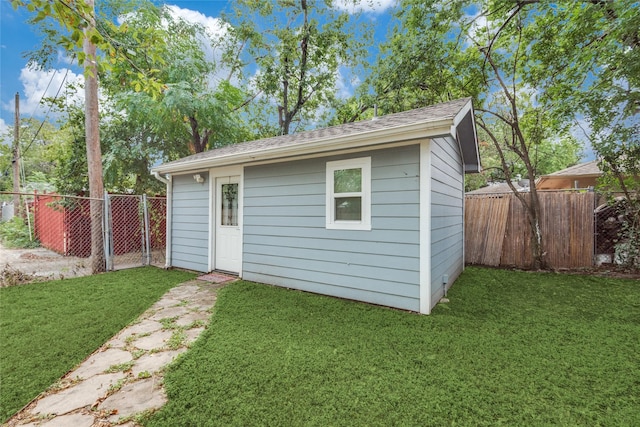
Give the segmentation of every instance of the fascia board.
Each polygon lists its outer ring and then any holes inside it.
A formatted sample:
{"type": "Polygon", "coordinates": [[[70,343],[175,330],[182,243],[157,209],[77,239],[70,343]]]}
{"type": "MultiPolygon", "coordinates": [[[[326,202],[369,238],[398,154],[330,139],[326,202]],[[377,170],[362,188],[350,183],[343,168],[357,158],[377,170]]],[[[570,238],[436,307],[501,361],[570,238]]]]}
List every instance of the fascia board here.
{"type": "Polygon", "coordinates": [[[379,130],[368,131],[346,136],[340,136],[315,140],[284,147],[270,148],[217,157],[200,159],[184,162],[166,167],[161,166],[152,168],[151,172],[163,174],[190,171],[196,169],[208,168],[276,159],[284,159],[304,155],[329,152],[349,148],[355,148],[436,136],[449,134],[451,130],[452,120],[447,118],[442,120],[421,122],[379,130]]]}
{"type": "MultiPolygon", "coordinates": [[[[477,131],[476,127],[474,114],[472,112],[472,102],[470,99],[459,111],[454,118],[452,128],[457,128],[460,124],[467,114],[471,112],[470,117],[471,119],[473,136],[475,141],[478,141],[477,131]]],[[[482,170],[479,151],[478,147],[476,145],[475,156],[475,163],[478,167],[478,173],[482,170]]],[[[452,134],[457,140],[457,134],[452,129],[452,134]]],[[[467,170],[467,164],[465,164],[465,174],[467,170]]],[[[460,144],[460,149],[462,148],[460,144]]]]}
{"type": "Polygon", "coordinates": [[[452,126],[457,127],[464,118],[468,112],[472,109],[472,103],[470,99],[465,105],[461,107],[461,108],[455,116],[453,120],[452,126]]]}

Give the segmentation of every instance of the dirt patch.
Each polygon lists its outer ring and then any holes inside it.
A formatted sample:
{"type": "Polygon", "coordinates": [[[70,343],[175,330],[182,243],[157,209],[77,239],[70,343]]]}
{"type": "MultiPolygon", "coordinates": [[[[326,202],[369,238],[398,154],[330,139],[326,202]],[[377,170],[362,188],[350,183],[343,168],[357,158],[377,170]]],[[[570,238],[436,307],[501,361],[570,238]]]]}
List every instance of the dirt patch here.
{"type": "Polygon", "coordinates": [[[4,287],[35,282],[81,276],[90,274],[89,264],[86,259],[71,257],[64,257],[45,248],[19,249],[11,249],[0,245],[0,286],[4,287]]]}
{"type": "Polygon", "coordinates": [[[52,260],[56,258],[57,257],[48,256],[44,256],[28,252],[20,255],[20,259],[31,260],[52,260]]]}
{"type": "MultiPolygon", "coordinates": [[[[54,280],[91,275],[91,259],[69,256],[64,256],[45,248],[19,249],[4,248],[0,242],[0,286],[4,287],[46,280],[54,280]]],[[[113,260],[113,268],[117,270],[142,266],[146,264],[147,258],[143,256],[141,252],[133,252],[115,256],[113,260]]],[[[155,249],[151,255],[151,264],[162,268],[165,262],[164,249],[155,249]]]]}

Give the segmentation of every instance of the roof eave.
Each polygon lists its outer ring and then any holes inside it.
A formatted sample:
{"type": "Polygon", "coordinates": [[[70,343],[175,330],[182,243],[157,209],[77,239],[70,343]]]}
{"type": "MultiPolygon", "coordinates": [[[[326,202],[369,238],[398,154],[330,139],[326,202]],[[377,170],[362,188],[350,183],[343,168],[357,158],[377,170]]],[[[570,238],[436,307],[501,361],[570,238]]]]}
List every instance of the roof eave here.
{"type": "Polygon", "coordinates": [[[478,141],[473,106],[470,97],[466,104],[460,110],[453,119],[452,132],[456,131],[454,135],[458,134],[463,136],[462,141],[458,140],[460,147],[461,153],[463,157],[464,173],[478,173],[482,171],[479,150],[477,142],[478,141]]]}
{"type": "Polygon", "coordinates": [[[437,120],[423,121],[401,126],[358,133],[350,135],[325,138],[300,143],[284,147],[268,148],[216,157],[199,159],[173,164],[161,165],[151,169],[151,173],[167,174],[225,166],[257,162],[278,159],[284,160],[292,157],[371,146],[393,142],[400,142],[414,139],[427,138],[451,134],[451,130],[455,119],[448,118],[437,120]]]}

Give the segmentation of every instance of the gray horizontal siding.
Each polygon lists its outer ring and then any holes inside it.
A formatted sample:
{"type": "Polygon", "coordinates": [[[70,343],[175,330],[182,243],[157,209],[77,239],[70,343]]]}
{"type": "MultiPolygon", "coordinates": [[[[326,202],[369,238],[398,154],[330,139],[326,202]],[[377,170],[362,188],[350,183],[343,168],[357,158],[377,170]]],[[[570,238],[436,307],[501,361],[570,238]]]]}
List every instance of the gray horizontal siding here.
{"type": "Polygon", "coordinates": [[[356,154],[250,167],[245,168],[244,205],[243,278],[250,280],[412,310],[419,310],[419,150],[417,145],[356,154]],[[371,155],[372,161],[372,231],[330,230],[325,229],[325,191],[326,161],[363,157],[371,155]]]}
{"type": "Polygon", "coordinates": [[[171,227],[172,231],[171,248],[171,266],[204,272],[208,271],[209,206],[209,190],[208,177],[206,173],[200,173],[205,179],[205,184],[195,183],[191,175],[178,175],[173,177],[172,208],[171,227]]]}
{"type": "Polygon", "coordinates": [[[457,142],[452,138],[435,138],[431,146],[431,275],[432,283],[431,290],[433,305],[443,296],[444,290],[442,283],[443,275],[449,275],[448,288],[462,271],[463,261],[463,167],[457,142]]]}

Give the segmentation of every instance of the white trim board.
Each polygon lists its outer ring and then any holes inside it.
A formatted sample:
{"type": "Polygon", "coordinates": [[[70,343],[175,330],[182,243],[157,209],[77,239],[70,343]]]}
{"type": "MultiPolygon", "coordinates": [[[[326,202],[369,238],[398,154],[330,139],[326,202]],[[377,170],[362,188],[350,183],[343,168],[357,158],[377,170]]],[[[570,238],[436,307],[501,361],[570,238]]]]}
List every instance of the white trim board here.
{"type": "Polygon", "coordinates": [[[420,217],[419,221],[420,227],[419,235],[420,249],[420,270],[419,275],[420,287],[419,312],[422,314],[430,314],[432,305],[431,302],[431,140],[420,143],[420,217]]]}

